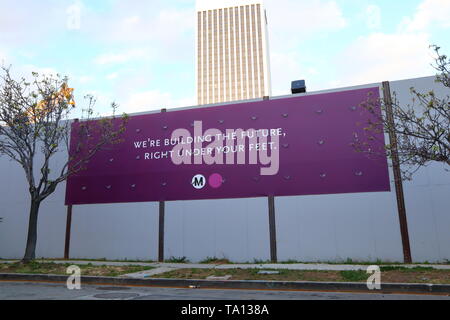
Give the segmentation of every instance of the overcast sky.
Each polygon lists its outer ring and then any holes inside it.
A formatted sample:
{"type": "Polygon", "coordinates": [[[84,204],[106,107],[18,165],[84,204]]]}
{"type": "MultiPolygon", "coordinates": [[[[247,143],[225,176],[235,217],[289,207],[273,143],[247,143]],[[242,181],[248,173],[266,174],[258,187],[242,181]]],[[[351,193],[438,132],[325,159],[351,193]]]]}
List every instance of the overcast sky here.
{"type": "MultiPolygon", "coordinates": [[[[78,105],[82,105],[84,94],[91,93],[97,96],[99,109],[104,111],[112,100],[120,104],[120,110],[127,113],[195,104],[194,36],[195,16],[195,0],[0,0],[0,61],[12,66],[17,75],[33,71],[59,73],[70,77],[70,86],[75,88],[78,105]]],[[[430,65],[434,59],[429,44],[439,44],[450,56],[450,0],[265,0],[269,24],[269,34],[273,95],[289,94],[291,80],[306,79],[309,91],[382,81],[433,75],[434,71],[430,65]]]]}

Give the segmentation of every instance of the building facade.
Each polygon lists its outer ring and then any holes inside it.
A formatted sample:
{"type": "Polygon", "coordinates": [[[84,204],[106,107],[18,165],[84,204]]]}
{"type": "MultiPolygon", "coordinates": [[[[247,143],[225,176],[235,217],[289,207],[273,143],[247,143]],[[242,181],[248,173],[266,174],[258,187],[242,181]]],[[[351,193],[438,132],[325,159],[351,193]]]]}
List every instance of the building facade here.
{"type": "Polygon", "coordinates": [[[197,1],[196,57],[197,101],[198,105],[212,104],[225,102],[258,98],[271,95],[270,71],[268,49],[267,16],[262,2],[257,0],[228,0],[221,3],[220,8],[218,3],[210,1],[197,1]]]}

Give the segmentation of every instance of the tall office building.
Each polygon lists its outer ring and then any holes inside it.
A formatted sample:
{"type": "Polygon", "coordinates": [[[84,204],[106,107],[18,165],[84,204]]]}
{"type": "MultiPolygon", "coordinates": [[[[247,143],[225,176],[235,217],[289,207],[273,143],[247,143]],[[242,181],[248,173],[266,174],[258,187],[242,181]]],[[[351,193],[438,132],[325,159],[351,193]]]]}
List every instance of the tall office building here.
{"type": "Polygon", "coordinates": [[[197,0],[196,63],[197,93],[197,101],[199,105],[257,98],[271,95],[270,71],[268,49],[267,18],[262,1],[254,0],[197,0]]]}

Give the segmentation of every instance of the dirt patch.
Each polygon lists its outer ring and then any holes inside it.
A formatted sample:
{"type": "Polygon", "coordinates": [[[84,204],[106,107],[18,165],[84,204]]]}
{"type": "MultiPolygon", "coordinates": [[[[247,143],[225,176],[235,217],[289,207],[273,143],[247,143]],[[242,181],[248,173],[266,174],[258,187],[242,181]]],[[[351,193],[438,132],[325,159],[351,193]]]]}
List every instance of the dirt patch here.
{"type": "MultiPolygon", "coordinates": [[[[309,281],[332,282],[365,282],[370,275],[363,271],[314,271],[310,270],[306,271],[278,269],[273,271],[278,271],[278,274],[257,274],[262,269],[228,269],[224,270],[216,269],[181,269],[151,276],[154,278],[168,278],[191,279],[205,279],[210,276],[220,277],[221,276],[231,275],[231,280],[258,280],[281,281],[309,281]]],[[[402,269],[382,271],[381,276],[381,281],[385,283],[421,283],[444,284],[450,284],[450,270],[436,270],[429,268],[423,270],[417,269],[402,269]]],[[[267,271],[272,269],[263,269],[267,271]]]]}
{"type": "Polygon", "coordinates": [[[390,271],[382,273],[382,281],[387,283],[391,282],[396,283],[420,283],[443,284],[450,284],[450,271],[444,270],[435,270],[433,271],[401,271],[403,272],[395,271],[390,271]]]}

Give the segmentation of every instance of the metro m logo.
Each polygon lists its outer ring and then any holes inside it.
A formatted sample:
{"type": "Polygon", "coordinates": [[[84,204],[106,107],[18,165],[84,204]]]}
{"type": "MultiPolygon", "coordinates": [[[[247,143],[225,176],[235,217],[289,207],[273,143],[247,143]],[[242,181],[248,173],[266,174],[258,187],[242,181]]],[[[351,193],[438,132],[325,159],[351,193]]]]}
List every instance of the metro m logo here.
{"type": "Polygon", "coordinates": [[[196,189],[203,189],[206,184],[206,179],[203,175],[199,174],[193,177],[191,182],[192,186],[196,189]]]}

